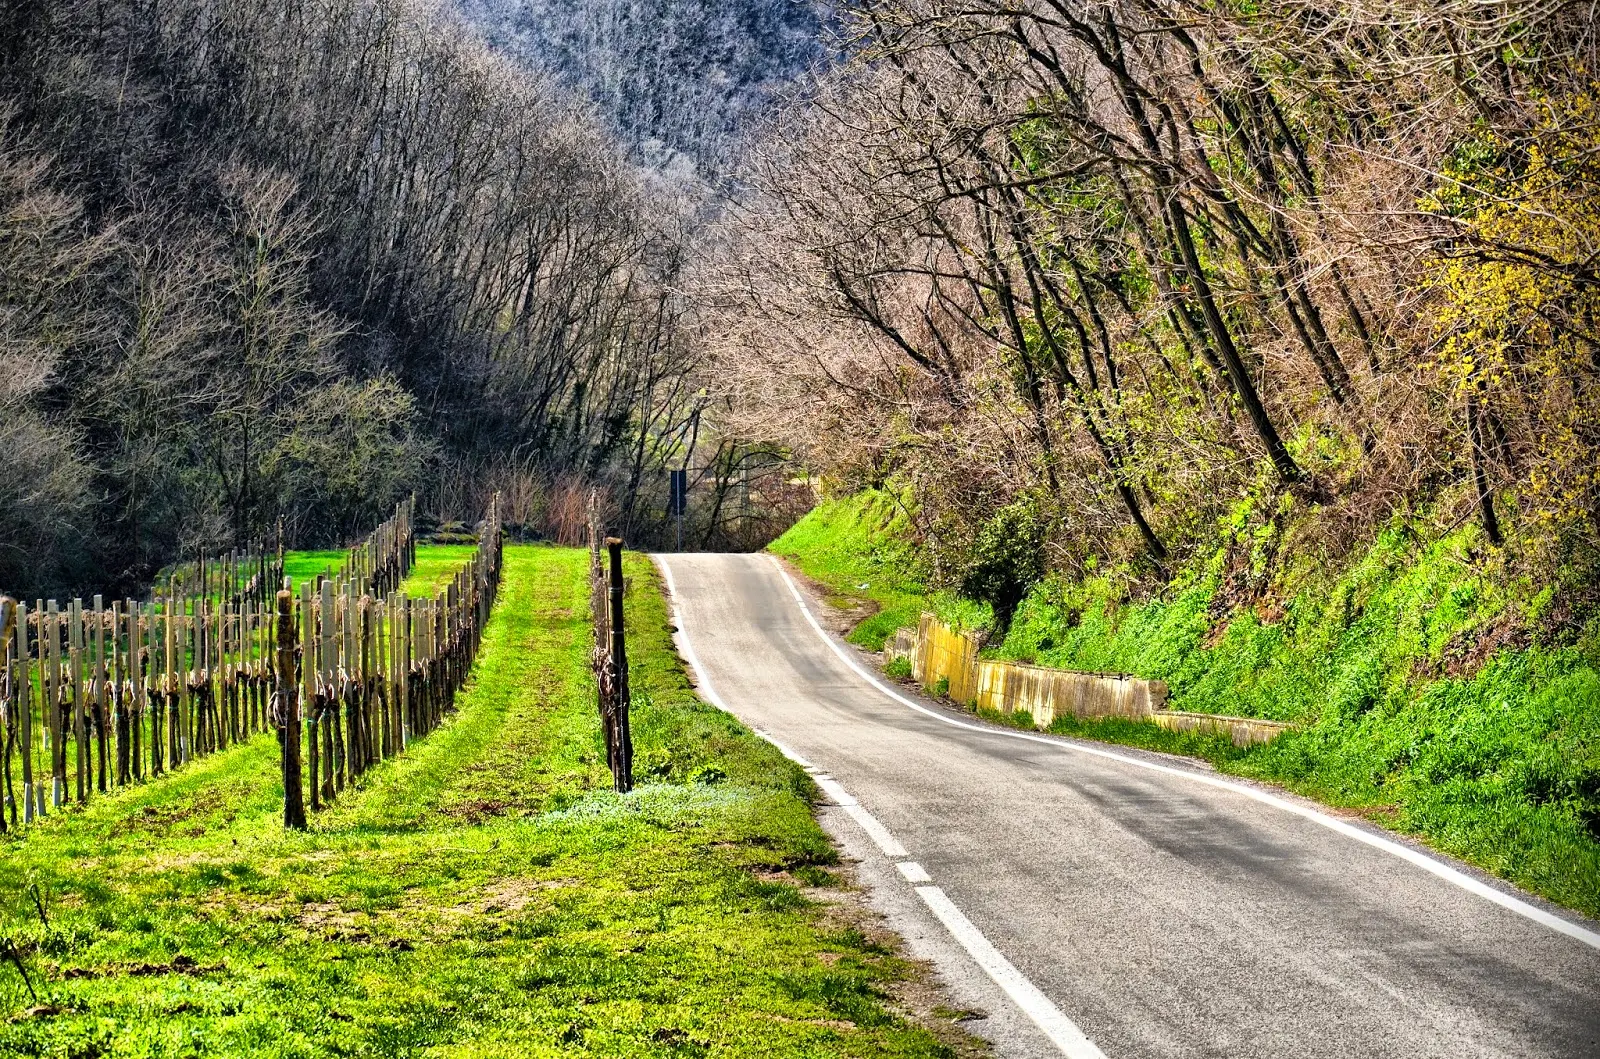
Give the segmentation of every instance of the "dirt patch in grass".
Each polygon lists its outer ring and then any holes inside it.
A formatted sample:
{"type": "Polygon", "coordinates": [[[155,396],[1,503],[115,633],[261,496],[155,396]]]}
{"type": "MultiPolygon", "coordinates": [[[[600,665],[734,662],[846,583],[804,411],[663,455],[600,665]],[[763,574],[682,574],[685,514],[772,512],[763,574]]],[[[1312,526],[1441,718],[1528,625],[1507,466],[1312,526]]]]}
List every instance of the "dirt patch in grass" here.
{"type": "Polygon", "coordinates": [[[462,915],[492,916],[517,913],[534,904],[551,891],[570,889],[582,886],[582,880],[574,878],[539,879],[520,877],[500,879],[485,886],[473,900],[452,906],[442,911],[462,915]]]}
{"type": "Polygon", "coordinates": [[[68,969],[60,974],[63,979],[89,979],[115,976],[146,977],[170,975],[200,976],[217,974],[227,970],[223,963],[202,965],[191,957],[179,953],[170,961],[161,964],[145,962],[113,964],[97,967],[77,967],[68,969]]]}
{"type": "Polygon", "coordinates": [[[491,818],[505,815],[513,808],[511,803],[500,799],[480,798],[460,802],[441,809],[441,815],[461,820],[470,825],[480,824],[491,818]]]}

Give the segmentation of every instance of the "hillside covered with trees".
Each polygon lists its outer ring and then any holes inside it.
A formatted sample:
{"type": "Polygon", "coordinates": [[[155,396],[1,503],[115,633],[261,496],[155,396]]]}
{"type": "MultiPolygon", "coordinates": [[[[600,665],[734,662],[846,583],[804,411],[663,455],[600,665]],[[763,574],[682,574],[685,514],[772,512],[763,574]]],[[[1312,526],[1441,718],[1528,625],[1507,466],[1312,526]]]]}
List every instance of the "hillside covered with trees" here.
{"type": "Polygon", "coordinates": [[[759,188],[726,223],[725,254],[707,281],[731,392],[752,430],[774,431],[840,482],[900,482],[915,490],[938,574],[989,596],[1004,618],[1034,564],[1074,573],[1091,560],[1121,561],[1155,579],[1216,540],[1218,524],[1237,514],[1258,526],[1263,549],[1336,558],[1398,513],[1428,512],[1444,526],[1477,520],[1485,547],[1508,545],[1544,570],[1593,569],[1600,516],[1600,372],[1595,46],[1590,9],[1578,4],[1186,5],[961,4],[898,0],[860,6],[853,61],[819,86],[817,100],[781,116],[752,178],[759,188]],[[1033,540],[1011,588],[983,588],[984,540],[1033,540]],[[1302,532],[1288,543],[1273,535],[1293,522],[1302,532]]]}
{"type": "Polygon", "coordinates": [[[835,591],[882,608],[852,635],[870,648],[925,609],[984,632],[996,658],[1166,680],[1177,708],[1291,722],[1294,733],[1249,752],[1158,739],[1153,725],[1087,733],[1211,756],[1221,765],[1355,809],[1591,911],[1600,865],[1600,476],[1600,88],[1592,8],[1564,2],[1194,4],[879,0],[852,9],[850,59],[815,85],[814,99],[777,115],[697,280],[717,374],[736,430],[780,441],[821,476],[832,499],[774,546],[835,591]]]}
{"type": "Polygon", "coordinates": [[[798,77],[825,56],[826,6],[806,0],[502,0],[454,0],[462,14],[496,50],[532,68],[546,72],[595,103],[606,124],[625,142],[634,158],[672,178],[692,181],[726,172],[741,149],[746,135],[798,77]]]}
{"type": "Polygon", "coordinates": [[[681,267],[687,222],[673,196],[647,184],[588,106],[553,81],[496,57],[474,35],[430,7],[406,3],[117,2],[0,5],[0,470],[0,585],[19,593],[133,588],[174,556],[247,544],[284,528],[290,544],[344,542],[411,490],[441,517],[470,517],[495,487],[507,493],[509,520],[552,532],[579,522],[589,482],[606,484],[628,533],[662,520],[659,503],[641,503],[665,454],[688,442],[698,411],[675,276],[681,267]]]}

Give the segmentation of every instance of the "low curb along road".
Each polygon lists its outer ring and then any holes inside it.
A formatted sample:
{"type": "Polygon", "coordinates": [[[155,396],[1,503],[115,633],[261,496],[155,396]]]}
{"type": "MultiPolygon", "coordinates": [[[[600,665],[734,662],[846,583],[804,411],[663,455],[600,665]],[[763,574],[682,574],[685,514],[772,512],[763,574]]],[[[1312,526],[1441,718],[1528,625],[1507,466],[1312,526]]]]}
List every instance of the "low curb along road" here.
{"type": "Polygon", "coordinates": [[[858,652],[825,633],[814,617],[817,608],[772,557],[761,555],[658,556],[676,607],[680,647],[697,673],[702,694],[754,727],[811,770],[831,802],[822,815],[850,854],[861,859],[860,877],[915,955],[932,959],[955,999],[990,1016],[973,1024],[1005,1056],[1423,1057],[1600,1056],[1600,928],[1367,827],[1334,820],[1292,796],[1221,778],[1173,759],[991,727],[874,681],[858,652]]]}

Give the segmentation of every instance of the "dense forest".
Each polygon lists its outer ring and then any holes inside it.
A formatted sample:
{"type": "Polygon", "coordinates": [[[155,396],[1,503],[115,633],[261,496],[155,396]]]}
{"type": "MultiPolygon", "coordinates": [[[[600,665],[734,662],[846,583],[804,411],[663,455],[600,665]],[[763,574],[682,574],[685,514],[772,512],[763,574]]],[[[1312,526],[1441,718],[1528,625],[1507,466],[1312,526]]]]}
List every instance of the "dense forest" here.
{"type": "Polygon", "coordinates": [[[1593,7],[1559,0],[1222,4],[1159,0],[1102,3],[870,0],[848,13],[849,61],[816,83],[811,100],[775,115],[696,288],[715,350],[717,383],[745,433],[778,439],[844,489],[881,485],[905,499],[931,580],[991,603],[1000,625],[1047,569],[1072,579],[1116,565],[1135,594],[1158,587],[1193,557],[1232,547],[1236,601],[1260,595],[1283,567],[1337,563],[1395,518],[1425,537],[1476,524],[1482,548],[1512,557],[1507,576],[1562,581],[1568,602],[1592,602],[1600,531],[1600,118],[1593,7]]]}
{"type": "Polygon", "coordinates": [[[1512,577],[1555,583],[1573,616],[1588,607],[1600,543],[1600,288],[1594,19],[1586,5],[1560,1],[1246,5],[865,0],[828,13],[805,4],[461,3],[447,10],[405,0],[3,2],[0,14],[0,498],[0,583],[17,590],[134,584],[174,556],[285,534],[298,544],[341,541],[412,490],[439,518],[463,517],[500,487],[511,526],[557,537],[575,525],[588,487],[601,486],[621,528],[640,543],[666,540],[664,469],[691,466],[691,545],[760,545],[808,502],[811,480],[839,492],[870,485],[904,497],[930,581],[990,603],[1001,625],[1039,578],[1116,566],[1137,594],[1228,541],[1247,597],[1287,562],[1338,564],[1397,518],[1425,536],[1472,524],[1512,577]]]}
{"type": "Polygon", "coordinates": [[[0,6],[0,452],[0,584],[13,591],[120,591],[178,555],[231,547],[284,531],[291,544],[348,541],[410,490],[442,518],[471,516],[494,487],[507,492],[509,520],[548,533],[579,524],[588,484],[607,485],[620,527],[638,535],[663,518],[656,473],[670,454],[684,459],[701,410],[675,277],[682,266],[689,222],[680,201],[633,166],[589,106],[557,83],[496,56],[464,26],[411,2],[200,0],[42,3],[8,0],[0,6]]]}

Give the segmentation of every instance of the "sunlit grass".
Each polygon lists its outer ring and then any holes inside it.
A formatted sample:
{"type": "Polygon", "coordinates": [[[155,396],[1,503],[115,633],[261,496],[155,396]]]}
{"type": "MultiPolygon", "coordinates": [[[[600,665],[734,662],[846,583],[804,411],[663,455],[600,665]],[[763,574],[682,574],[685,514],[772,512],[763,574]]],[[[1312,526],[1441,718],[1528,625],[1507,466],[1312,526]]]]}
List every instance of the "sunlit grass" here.
{"type": "Polygon", "coordinates": [[[451,581],[462,567],[476,554],[477,546],[473,544],[457,544],[453,545],[418,545],[416,559],[403,587],[408,594],[414,597],[433,597],[451,581]]]}
{"type": "Polygon", "coordinates": [[[928,591],[924,585],[910,519],[901,503],[887,493],[870,491],[824,502],[769,546],[769,550],[792,561],[805,574],[833,593],[832,604],[870,611],[849,632],[847,640],[877,652],[899,628],[914,627],[922,610],[932,610],[948,623],[961,627],[982,627],[992,619],[987,607],[944,592],[928,591]]]}
{"type": "MultiPolygon", "coordinates": [[[[476,545],[466,544],[443,545],[419,544],[416,550],[416,559],[404,584],[404,590],[413,597],[432,597],[452,580],[456,573],[476,551],[476,545]]],[[[289,551],[284,554],[284,572],[297,588],[302,581],[314,579],[319,575],[336,574],[347,558],[347,553],[339,550],[289,551]]]]}
{"type": "Polygon", "coordinates": [[[908,967],[808,897],[799,879],[827,882],[834,853],[809,812],[810,779],[768,745],[695,697],[671,648],[664,603],[649,562],[629,555],[637,792],[612,794],[592,696],[583,551],[508,547],[504,587],[474,676],[443,727],[377,769],[298,835],[282,831],[277,745],[269,735],[44,824],[22,839],[0,839],[0,936],[18,948],[38,999],[11,965],[0,962],[0,1054],[157,1056],[580,1055],[934,1056],[948,1050],[887,1007],[880,991],[908,967]]]}
{"type": "Polygon", "coordinates": [[[346,560],[348,553],[342,550],[302,550],[300,551],[285,551],[284,556],[284,573],[292,582],[296,589],[304,581],[313,579],[322,574],[334,575],[346,560]]]}

